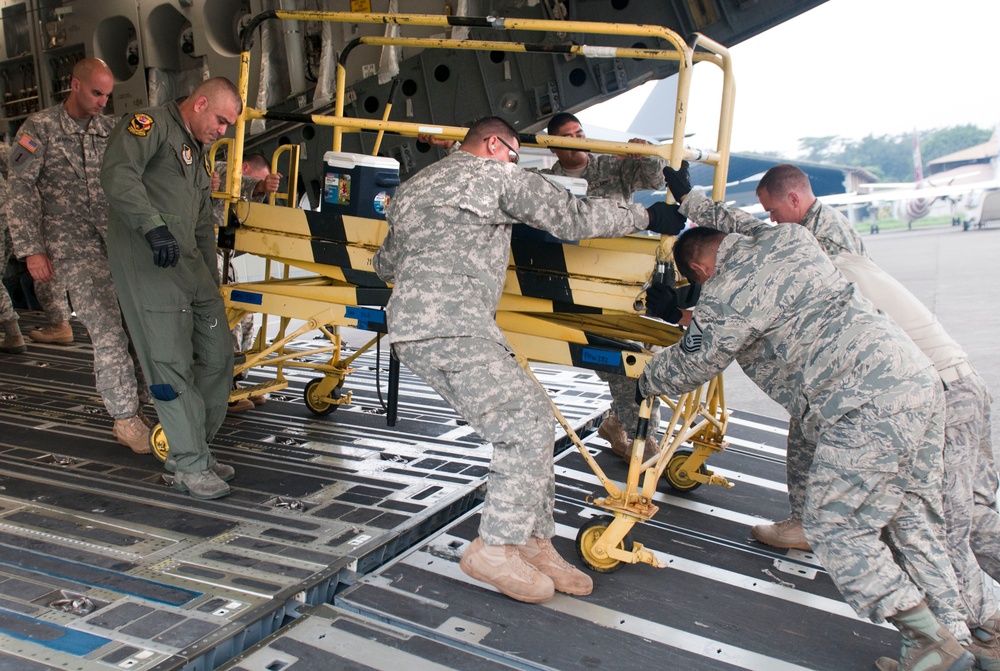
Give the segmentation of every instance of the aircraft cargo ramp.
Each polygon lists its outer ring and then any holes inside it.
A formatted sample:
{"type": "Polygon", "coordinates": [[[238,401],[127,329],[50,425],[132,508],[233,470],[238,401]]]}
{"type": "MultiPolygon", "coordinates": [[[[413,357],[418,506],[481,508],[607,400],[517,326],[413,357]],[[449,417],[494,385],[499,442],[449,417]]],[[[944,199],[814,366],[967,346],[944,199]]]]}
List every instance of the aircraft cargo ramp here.
{"type": "MultiPolygon", "coordinates": [[[[353,402],[322,418],[309,413],[302,398],[305,373],[288,373],[290,387],[251,412],[227,419],[212,446],[221,459],[236,466],[233,495],[201,503],[171,489],[156,458],[132,453],[111,438],[111,422],[93,389],[92,350],[77,325],[76,344],[66,347],[32,344],[27,355],[4,357],[0,380],[0,670],[79,669],[302,671],[338,669],[583,669],[638,668],[703,669],[865,669],[878,655],[895,653],[898,636],[893,630],[857,620],[809,553],[777,552],[750,540],[749,525],[785,515],[783,423],[735,411],[728,427],[729,449],[713,457],[713,468],[737,484],[734,489],[706,486],[682,495],[661,483],[655,498],[662,512],[632,530],[632,537],[657,553],[664,570],[640,564],[595,577],[595,591],[586,598],[557,597],[546,605],[516,603],[466,578],[456,563],[475,532],[490,449],[414,376],[401,371],[398,425],[388,429],[377,398],[375,353],[359,356],[352,376],[353,402]]],[[[627,469],[593,430],[609,407],[605,386],[588,371],[536,364],[536,375],[611,478],[623,479],[627,469]]],[[[575,530],[600,511],[585,502],[601,485],[562,432],[556,443],[558,549],[573,562],[575,530]]],[[[22,329],[38,325],[40,314],[23,313],[22,329]]]]}

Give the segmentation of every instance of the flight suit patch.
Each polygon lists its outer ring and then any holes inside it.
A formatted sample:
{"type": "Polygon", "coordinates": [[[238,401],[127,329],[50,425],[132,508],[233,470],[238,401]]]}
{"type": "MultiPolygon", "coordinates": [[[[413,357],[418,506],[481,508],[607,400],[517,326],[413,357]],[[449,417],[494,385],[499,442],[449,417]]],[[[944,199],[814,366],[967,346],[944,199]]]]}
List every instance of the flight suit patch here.
{"type": "Polygon", "coordinates": [[[703,339],[703,331],[695,319],[690,324],[686,329],[685,334],[680,343],[681,349],[685,352],[691,354],[701,351],[703,339]]]}
{"type": "Polygon", "coordinates": [[[193,161],[193,155],[191,147],[186,144],[182,144],[182,159],[185,165],[192,165],[193,161]]]}
{"type": "Polygon", "coordinates": [[[130,121],[127,128],[130,133],[139,137],[146,137],[154,124],[152,117],[144,113],[135,113],[130,121]]]}

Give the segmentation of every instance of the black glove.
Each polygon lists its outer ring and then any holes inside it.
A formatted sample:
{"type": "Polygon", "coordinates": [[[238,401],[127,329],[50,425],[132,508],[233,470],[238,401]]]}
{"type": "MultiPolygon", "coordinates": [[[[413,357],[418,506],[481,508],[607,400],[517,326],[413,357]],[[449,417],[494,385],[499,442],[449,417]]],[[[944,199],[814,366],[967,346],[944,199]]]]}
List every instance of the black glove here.
{"type": "Polygon", "coordinates": [[[153,253],[153,259],[154,265],[163,268],[176,266],[180,256],[180,251],[179,246],[175,238],[170,232],[166,225],[162,225],[146,233],[145,237],[149,243],[153,253]]]}
{"type": "Polygon", "coordinates": [[[675,170],[668,165],[663,170],[663,174],[668,188],[675,199],[679,202],[691,191],[691,187],[689,171],[689,162],[683,160],[679,170],[675,170]]]}
{"type": "Polygon", "coordinates": [[[679,205],[674,204],[670,205],[664,202],[656,202],[647,208],[647,212],[649,217],[649,223],[647,230],[662,234],[675,236],[683,230],[687,221],[686,217],[679,212],[679,205]]]}
{"type": "Polygon", "coordinates": [[[678,323],[682,316],[676,291],[672,288],[663,283],[654,283],[647,289],[645,305],[647,313],[673,324],[678,323]]]}

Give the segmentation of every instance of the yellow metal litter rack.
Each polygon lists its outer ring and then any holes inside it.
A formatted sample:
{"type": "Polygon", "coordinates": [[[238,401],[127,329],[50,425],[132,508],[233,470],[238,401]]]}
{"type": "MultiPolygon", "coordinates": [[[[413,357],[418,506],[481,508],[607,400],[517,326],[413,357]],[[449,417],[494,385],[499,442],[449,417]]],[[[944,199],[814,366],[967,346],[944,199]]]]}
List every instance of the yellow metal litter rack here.
{"type": "MultiPolygon", "coordinates": [[[[339,358],[339,328],[347,326],[377,333],[366,349],[385,333],[384,307],[392,290],[373,273],[371,260],[388,230],[385,221],[345,215],[326,215],[270,204],[249,204],[240,199],[241,167],[247,121],[269,119],[334,127],[333,151],[339,151],[343,132],[373,131],[414,137],[426,133],[460,142],[466,128],[391,121],[344,117],[346,48],[338,66],[334,116],[280,113],[246,107],[237,122],[224,194],[238,224],[220,232],[220,245],[285,265],[282,277],[222,286],[232,323],[251,311],[281,318],[280,335],[267,345],[263,327],[237,371],[257,366],[301,365],[284,349],[293,338],[318,328],[330,341],[331,362],[315,367],[325,375],[308,384],[304,397],[310,409],[321,414],[351,398],[340,391],[353,358],[339,358]],[[287,334],[284,328],[294,318],[304,325],[287,334]],[[291,266],[308,275],[290,277],[291,266]]],[[[556,283],[524,279],[551,279],[552,271],[522,263],[514,249],[496,319],[527,372],[531,361],[581,366],[637,377],[652,354],[648,349],[631,347],[626,340],[662,346],[676,343],[683,331],[641,314],[643,293],[658,265],[670,261],[672,237],[629,236],[619,239],[587,240],[572,244],[535,240],[534,252],[560,257],[566,270],[556,283]]],[[[639,433],[623,488],[607,477],[556,407],[556,417],[608,492],[590,501],[610,514],[592,519],[579,530],[576,549],[587,567],[606,573],[631,562],[660,566],[653,552],[630,539],[631,527],[656,513],[652,500],[658,482],[663,475],[674,489],[687,492],[705,483],[732,486],[704,466],[708,456],[722,449],[728,416],[720,377],[676,400],[662,399],[671,412],[658,458],[641,463],[651,401],[642,403],[639,433]]],[[[677,61],[680,67],[672,137],[683,139],[693,63],[711,62],[724,72],[717,150],[690,152],[679,142],[651,145],[522,134],[522,145],[582,148],[601,153],[656,155],[677,168],[686,157],[714,166],[713,198],[724,197],[735,86],[727,50],[707,38],[696,36],[689,47],[676,33],[658,26],[517,19],[338,12],[270,11],[255,16],[244,30],[239,90],[245,103],[247,99],[251,35],[264,20],[319,21],[449,27],[457,25],[510,30],[659,37],[673,49],[635,49],[565,45],[565,52],[595,58],[653,58],[677,61]]],[[[363,37],[351,44],[398,45],[431,48],[539,51],[536,45],[504,41],[363,37]]],[[[279,370],[277,384],[285,384],[279,370]]]]}

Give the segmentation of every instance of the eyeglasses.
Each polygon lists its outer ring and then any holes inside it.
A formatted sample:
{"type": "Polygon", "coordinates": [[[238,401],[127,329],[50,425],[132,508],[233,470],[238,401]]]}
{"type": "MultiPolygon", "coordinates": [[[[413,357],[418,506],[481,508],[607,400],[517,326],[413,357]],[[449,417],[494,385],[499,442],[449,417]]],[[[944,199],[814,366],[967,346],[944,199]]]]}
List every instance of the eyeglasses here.
{"type": "Polygon", "coordinates": [[[509,162],[515,165],[518,164],[519,158],[519,153],[507,142],[497,135],[497,139],[509,150],[509,162]]]}

